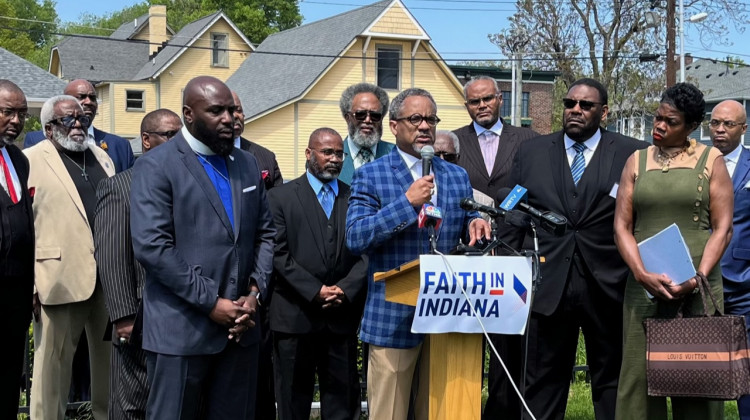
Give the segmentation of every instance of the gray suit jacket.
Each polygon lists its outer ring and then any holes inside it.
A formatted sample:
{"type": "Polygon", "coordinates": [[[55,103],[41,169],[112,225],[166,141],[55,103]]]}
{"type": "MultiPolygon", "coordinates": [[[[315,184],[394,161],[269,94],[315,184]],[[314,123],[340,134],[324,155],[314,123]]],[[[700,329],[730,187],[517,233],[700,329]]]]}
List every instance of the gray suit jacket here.
{"type": "MultiPolygon", "coordinates": [[[[227,328],[212,321],[209,315],[219,296],[233,300],[248,294],[249,281],[253,277],[264,294],[272,266],[274,229],[266,198],[266,193],[255,158],[247,152],[234,148],[226,161],[230,180],[234,221],[234,229],[228,217],[218,193],[203,167],[181,133],[173,139],[139,158],[134,168],[131,195],[131,227],[135,256],[147,271],[144,291],[143,348],[153,352],[176,355],[192,355],[213,354],[222,351],[227,343],[227,328]]],[[[253,328],[241,336],[240,345],[249,345],[259,340],[259,328],[253,328]]]]}
{"type": "MultiPolygon", "coordinates": [[[[344,159],[342,169],[338,179],[346,184],[351,185],[355,170],[353,162],[354,156],[351,156],[348,144],[348,136],[344,141],[344,159]]],[[[386,155],[392,150],[395,145],[381,140],[377,143],[375,158],[376,159],[386,155]]]]}

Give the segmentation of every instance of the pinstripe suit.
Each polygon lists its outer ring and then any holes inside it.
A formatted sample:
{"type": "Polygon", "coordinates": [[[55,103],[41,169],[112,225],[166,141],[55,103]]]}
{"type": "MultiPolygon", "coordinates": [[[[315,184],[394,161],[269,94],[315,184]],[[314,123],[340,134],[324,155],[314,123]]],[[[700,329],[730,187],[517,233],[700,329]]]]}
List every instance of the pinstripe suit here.
{"type": "MultiPolygon", "coordinates": [[[[97,190],[98,199],[95,222],[95,256],[103,287],[110,320],[115,321],[135,318],[140,305],[145,273],[144,268],[134,259],[130,227],[130,196],[132,169],[129,169],[99,183],[97,190]]],[[[117,331],[113,329],[112,337],[113,349],[111,356],[110,387],[108,418],[113,420],[126,419],[145,419],[148,390],[145,352],[141,349],[140,344],[132,343],[120,344],[117,331]]],[[[140,335],[139,327],[134,327],[131,337],[140,335]]]]}
{"type": "Polygon", "coordinates": [[[256,158],[260,172],[267,171],[267,176],[262,177],[267,190],[275,186],[283,185],[283,178],[274,153],[266,148],[241,137],[240,140],[240,148],[251,153],[256,158]]]}

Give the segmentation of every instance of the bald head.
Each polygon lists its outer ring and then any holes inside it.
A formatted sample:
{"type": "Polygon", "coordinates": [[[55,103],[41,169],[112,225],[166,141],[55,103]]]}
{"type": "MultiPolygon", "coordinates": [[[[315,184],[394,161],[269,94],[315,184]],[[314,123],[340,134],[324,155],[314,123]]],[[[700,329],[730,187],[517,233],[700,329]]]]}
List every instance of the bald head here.
{"type": "Polygon", "coordinates": [[[64,90],[64,94],[75,97],[83,109],[84,114],[90,118],[93,123],[98,108],[97,95],[93,85],[88,81],[84,79],[75,79],[67,84],[64,90]]]}
{"type": "Polygon", "coordinates": [[[240,137],[244,131],[244,121],[245,119],[244,112],[241,101],[238,95],[235,91],[232,91],[232,94],[236,108],[234,114],[235,119],[234,124],[235,137],[240,137]]]}
{"type": "Polygon", "coordinates": [[[183,103],[183,118],[185,126],[192,135],[207,146],[215,153],[225,156],[231,153],[234,142],[234,118],[235,104],[230,90],[223,82],[216,78],[208,76],[200,76],[189,81],[184,90],[183,103]]]}
{"type": "Polygon", "coordinates": [[[710,134],[713,145],[725,155],[729,154],[737,148],[741,142],[742,136],[746,131],[747,127],[746,121],[747,117],[744,106],[740,103],[734,100],[725,100],[716,105],[711,113],[710,128],[710,134]]]}

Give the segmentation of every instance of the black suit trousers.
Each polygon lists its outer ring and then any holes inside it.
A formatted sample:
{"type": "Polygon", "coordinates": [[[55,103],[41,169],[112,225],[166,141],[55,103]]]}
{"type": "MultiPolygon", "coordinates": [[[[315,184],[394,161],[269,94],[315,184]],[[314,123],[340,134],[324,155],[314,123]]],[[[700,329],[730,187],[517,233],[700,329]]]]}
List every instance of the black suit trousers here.
{"type": "MultiPolygon", "coordinates": [[[[579,331],[583,332],[585,342],[587,362],[591,374],[594,411],[597,420],[614,420],[617,387],[622,356],[622,304],[606,295],[576,253],[567,278],[564,293],[557,309],[548,317],[533,312],[529,324],[528,366],[526,382],[525,398],[530,409],[538,420],[564,420],[568,395],[577,348],[579,331]]],[[[553,282],[557,279],[546,279],[553,282]]]]}
{"type": "Polygon", "coordinates": [[[318,378],[321,406],[321,418],[329,420],[358,420],[360,416],[360,397],[357,367],[357,334],[335,334],[326,330],[318,332],[305,334],[289,334],[273,331],[275,383],[279,420],[306,420],[310,418],[311,405],[313,398],[316,372],[318,378]]]}

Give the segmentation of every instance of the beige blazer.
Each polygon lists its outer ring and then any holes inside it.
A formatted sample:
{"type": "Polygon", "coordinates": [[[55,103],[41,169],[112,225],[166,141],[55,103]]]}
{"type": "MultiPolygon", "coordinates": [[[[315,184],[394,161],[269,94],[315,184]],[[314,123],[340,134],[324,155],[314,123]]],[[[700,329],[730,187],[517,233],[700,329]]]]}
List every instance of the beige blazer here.
{"type": "MultiPolygon", "coordinates": [[[[33,207],[35,224],[36,252],[35,275],[35,289],[42,304],[53,305],[85,301],[93,294],[96,284],[96,263],[94,257],[94,243],[91,228],[78,192],[59,154],[50,140],[45,140],[32,147],[23,150],[30,163],[29,188],[35,188],[33,207]]],[[[114,164],[105,152],[96,146],[89,146],[107,175],[111,177],[114,173],[114,164]]]]}

